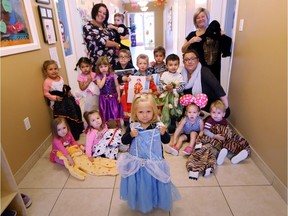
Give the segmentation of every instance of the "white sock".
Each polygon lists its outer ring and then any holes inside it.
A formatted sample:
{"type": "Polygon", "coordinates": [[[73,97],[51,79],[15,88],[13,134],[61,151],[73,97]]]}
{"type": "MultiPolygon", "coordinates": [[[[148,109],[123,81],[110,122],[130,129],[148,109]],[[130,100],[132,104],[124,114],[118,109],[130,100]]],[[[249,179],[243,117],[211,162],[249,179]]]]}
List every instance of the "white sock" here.
{"type": "Polygon", "coordinates": [[[248,151],[244,149],[244,150],[241,151],[231,159],[231,161],[233,164],[237,164],[242,161],[246,159],[248,156],[248,151]]]}

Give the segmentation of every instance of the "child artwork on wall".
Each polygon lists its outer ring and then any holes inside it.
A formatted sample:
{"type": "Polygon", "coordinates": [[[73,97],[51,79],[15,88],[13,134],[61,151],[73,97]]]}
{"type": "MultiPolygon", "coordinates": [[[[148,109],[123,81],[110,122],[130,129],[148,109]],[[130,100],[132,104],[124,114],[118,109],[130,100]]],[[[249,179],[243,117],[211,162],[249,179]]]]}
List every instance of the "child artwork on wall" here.
{"type": "Polygon", "coordinates": [[[149,86],[149,80],[147,83],[146,78],[146,76],[130,76],[131,80],[129,83],[128,90],[127,104],[128,103],[132,103],[133,98],[135,94],[143,93],[144,92],[148,92],[149,86]]]}

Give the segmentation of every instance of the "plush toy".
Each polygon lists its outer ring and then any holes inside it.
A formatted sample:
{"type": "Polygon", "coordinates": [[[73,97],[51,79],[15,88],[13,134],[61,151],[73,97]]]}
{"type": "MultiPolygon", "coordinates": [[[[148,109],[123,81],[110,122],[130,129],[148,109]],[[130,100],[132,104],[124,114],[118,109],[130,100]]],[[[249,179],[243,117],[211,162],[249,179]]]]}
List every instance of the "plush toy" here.
{"type": "Polygon", "coordinates": [[[87,174],[94,175],[116,175],[118,174],[116,170],[116,160],[114,160],[106,158],[95,158],[93,162],[91,162],[88,158],[78,146],[69,146],[71,147],[66,147],[67,151],[74,161],[75,165],[73,166],[70,165],[67,159],[63,154],[63,153],[59,151],[57,152],[57,156],[64,161],[64,164],[67,169],[72,176],[80,180],[85,180],[87,176],[87,174]]]}

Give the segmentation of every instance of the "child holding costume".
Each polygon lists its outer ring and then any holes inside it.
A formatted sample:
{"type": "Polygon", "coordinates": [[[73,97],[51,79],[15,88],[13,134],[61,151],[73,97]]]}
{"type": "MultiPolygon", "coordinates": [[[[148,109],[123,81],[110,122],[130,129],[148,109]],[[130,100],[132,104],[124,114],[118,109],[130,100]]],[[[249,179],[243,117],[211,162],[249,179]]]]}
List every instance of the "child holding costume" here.
{"type": "Polygon", "coordinates": [[[186,107],[185,116],[181,120],[173,136],[171,144],[166,146],[165,152],[173,154],[171,155],[177,156],[179,151],[185,141],[189,142],[188,146],[186,146],[182,153],[185,155],[190,155],[195,149],[196,142],[196,138],[203,136],[204,125],[203,121],[200,117],[200,109],[206,106],[208,100],[206,94],[200,94],[195,97],[191,95],[187,94],[180,98],[180,103],[184,106],[188,106],[186,107]],[[181,131],[183,133],[180,135],[181,131]]]}
{"type": "Polygon", "coordinates": [[[182,116],[182,106],[179,102],[179,95],[183,92],[185,85],[182,75],[177,72],[179,65],[180,58],[175,54],[169,54],[166,59],[166,63],[168,70],[162,74],[159,84],[159,91],[160,95],[158,105],[163,106],[162,111],[162,115],[161,119],[167,128],[169,133],[174,133],[176,128],[176,120],[182,116]]]}
{"type": "Polygon", "coordinates": [[[80,90],[82,90],[82,94],[84,98],[84,111],[89,111],[97,109],[99,109],[99,96],[100,92],[99,87],[95,84],[96,80],[96,73],[92,72],[92,63],[90,59],[86,57],[81,57],[77,62],[75,70],[77,70],[77,67],[79,67],[81,71],[81,72],[78,76],[78,82],[80,90]]]}
{"type": "Polygon", "coordinates": [[[101,115],[99,111],[93,110],[94,111],[86,112],[84,114],[84,118],[86,121],[88,125],[85,131],[86,135],[86,139],[85,150],[87,156],[91,162],[93,162],[93,158],[100,157],[104,157],[112,159],[117,159],[118,150],[118,146],[108,145],[106,144],[108,143],[101,142],[101,138],[102,139],[104,135],[108,130],[107,124],[104,124],[106,123],[102,121],[102,119],[101,115]],[[95,151],[95,150],[97,146],[97,151],[95,151]]]}
{"type": "Polygon", "coordinates": [[[122,119],[123,121],[123,110],[122,106],[120,102],[120,87],[117,79],[117,75],[113,72],[110,64],[107,57],[106,56],[102,56],[98,58],[96,65],[96,82],[100,89],[99,104],[99,109],[103,119],[103,122],[107,122],[111,119],[118,120],[118,124],[120,120],[121,125],[123,124],[122,119]]]}
{"type": "Polygon", "coordinates": [[[163,158],[162,143],[167,144],[170,140],[170,136],[166,131],[166,127],[158,119],[158,112],[156,102],[151,94],[138,94],[133,97],[131,119],[134,123],[130,124],[122,138],[122,144],[130,144],[129,152],[121,154],[118,159],[117,168],[121,175],[120,192],[120,198],[128,201],[128,205],[131,209],[140,211],[143,213],[147,213],[153,210],[153,208],[160,208],[166,211],[172,210],[172,202],[180,198],[179,193],[171,181],[170,173],[168,164],[163,158]]]}
{"type": "Polygon", "coordinates": [[[50,155],[50,161],[56,163],[60,163],[58,164],[64,165],[64,161],[62,160],[56,155],[58,151],[61,151],[68,161],[71,166],[74,166],[74,162],[72,158],[69,154],[65,147],[67,147],[75,145],[80,147],[80,144],[77,143],[71,133],[69,126],[66,121],[65,118],[60,118],[60,117],[54,119],[51,125],[53,139],[52,140],[52,149],[50,155]]]}
{"type": "MultiPolygon", "coordinates": [[[[145,76],[146,78],[145,86],[142,86],[141,94],[143,91],[156,96],[158,94],[156,85],[153,81],[152,72],[153,72],[152,68],[149,68],[149,57],[145,54],[140,54],[137,58],[137,65],[139,69],[134,74],[134,76],[145,76]]],[[[128,93],[129,83],[131,80],[129,76],[124,86],[123,91],[121,98],[122,106],[123,104],[124,114],[124,119],[126,122],[130,120],[129,119],[131,111],[131,103],[126,102],[128,98],[128,93]]]]}
{"type": "Polygon", "coordinates": [[[67,121],[70,127],[72,133],[75,140],[78,140],[84,128],[82,117],[81,110],[79,106],[76,102],[71,92],[71,88],[65,84],[63,78],[59,74],[59,69],[56,61],[52,60],[45,60],[42,66],[42,71],[46,77],[43,84],[43,92],[44,96],[48,99],[50,107],[53,111],[53,117],[55,118],[60,117],[64,117],[67,121]]]}
{"type": "Polygon", "coordinates": [[[118,81],[120,85],[125,84],[128,80],[129,75],[133,75],[135,71],[135,69],[132,63],[130,62],[131,58],[131,53],[129,50],[125,49],[120,49],[118,55],[118,62],[114,69],[118,76],[118,81]]]}

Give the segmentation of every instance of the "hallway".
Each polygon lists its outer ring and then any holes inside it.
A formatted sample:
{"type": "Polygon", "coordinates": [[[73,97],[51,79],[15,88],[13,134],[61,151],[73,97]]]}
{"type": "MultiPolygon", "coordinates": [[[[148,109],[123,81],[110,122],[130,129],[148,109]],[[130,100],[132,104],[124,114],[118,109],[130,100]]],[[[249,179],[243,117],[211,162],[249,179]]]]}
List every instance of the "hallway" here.
{"type": "MultiPolygon", "coordinates": [[[[222,166],[217,167],[215,173],[205,178],[200,176],[198,181],[188,179],[188,175],[185,167],[185,158],[182,156],[172,156],[165,153],[165,157],[169,164],[171,169],[172,181],[179,190],[182,197],[180,201],[175,202],[173,211],[167,212],[158,209],[146,215],[171,216],[244,216],[287,216],[287,206],[265,177],[250,158],[241,163],[233,166],[227,158],[222,166]]],[[[69,175],[68,171],[63,167],[57,164],[54,164],[49,161],[50,147],[49,148],[20,183],[19,188],[20,192],[27,194],[32,200],[32,204],[27,210],[28,216],[96,216],[127,216],[142,215],[141,213],[133,211],[128,208],[127,203],[119,199],[119,193],[120,177],[108,176],[93,176],[89,175],[85,181],[80,181],[69,175]]],[[[85,143],[85,136],[82,135],[79,143],[85,143]]]]}

